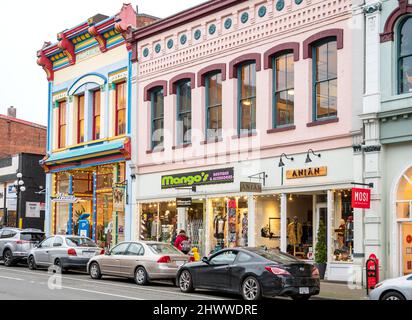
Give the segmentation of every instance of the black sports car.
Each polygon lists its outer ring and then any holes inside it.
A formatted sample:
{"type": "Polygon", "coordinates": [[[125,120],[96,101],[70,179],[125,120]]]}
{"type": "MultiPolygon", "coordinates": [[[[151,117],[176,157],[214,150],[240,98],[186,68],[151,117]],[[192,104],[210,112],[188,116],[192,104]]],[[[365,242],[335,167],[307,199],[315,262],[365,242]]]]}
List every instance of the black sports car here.
{"type": "Polygon", "coordinates": [[[288,254],[283,253],[276,249],[256,248],[233,248],[220,251],[201,261],[187,264],[180,269],[177,275],[177,282],[182,292],[188,293],[196,289],[206,289],[241,294],[244,300],[258,300],[263,297],[270,298],[278,296],[288,296],[295,300],[305,300],[320,293],[320,282],[318,269],[310,264],[303,262],[288,254]]]}

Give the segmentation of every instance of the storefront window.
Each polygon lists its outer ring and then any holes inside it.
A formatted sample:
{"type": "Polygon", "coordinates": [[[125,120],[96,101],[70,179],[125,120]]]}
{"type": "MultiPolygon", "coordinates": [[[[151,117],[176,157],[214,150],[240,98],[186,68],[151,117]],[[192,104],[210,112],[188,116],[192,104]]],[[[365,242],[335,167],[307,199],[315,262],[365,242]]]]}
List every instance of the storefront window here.
{"type": "Polygon", "coordinates": [[[335,221],[334,238],[334,251],[333,253],[335,261],[352,262],[353,260],[352,253],[353,255],[354,227],[351,191],[349,190],[341,190],[335,192],[335,216],[334,223],[335,221]]]}
{"type": "Polygon", "coordinates": [[[175,202],[164,202],[160,203],[141,204],[141,239],[144,240],[160,241],[168,243],[171,243],[177,234],[177,211],[175,202]]]}
{"type": "Polygon", "coordinates": [[[257,197],[256,202],[256,213],[255,217],[256,221],[256,235],[257,233],[256,244],[258,246],[264,246],[268,248],[280,248],[281,227],[280,210],[280,196],[276,195],[269,195],[265,196],[257,197]]]}
{"type": "Polygon", "coordinates": [[[398,219],[412,219],[412,168],[408,169],[402,177],[398,187],[397,196],[397,215],[398,219]]]}
{"type": "MultiPolygon", "coordinates": [[[[55,233],[63,235],[67,234],[68,226],[69,208],[69,204],[59,203],[55,204],[55,233]]],[[[56,177],[56,191],[55,189],[56,194],[69,194],[69,177],[68,173],[59,173],[56,177]]]]}

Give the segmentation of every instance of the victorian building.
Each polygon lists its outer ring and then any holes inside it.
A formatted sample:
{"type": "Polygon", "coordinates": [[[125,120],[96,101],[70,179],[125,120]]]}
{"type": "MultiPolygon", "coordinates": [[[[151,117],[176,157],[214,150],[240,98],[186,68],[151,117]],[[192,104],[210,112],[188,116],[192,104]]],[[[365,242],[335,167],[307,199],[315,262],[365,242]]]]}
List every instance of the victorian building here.
{"type": "Polygon", "coordinates": [[[363,210],[350,208],[352,182],[362,182],[362,154],[352,147],[362,142],[362,123],[358,115],[362,113],[363,77],[363,1],[337,0],[250,0],[221,0],[210,1],[129,33],[127,39],[131,46],[133,87],[131,112],[133,145],[132,158],[138,177],[132,184],[133,205],[130,231],[132,238],[171,241],[179,229],[186,229],[193,243],[205,254],[222,247],[245,246],[277,247],[302,259],[313,261],[318,241],[318,231],[322,228],[326,234],[327,280],[361,280],[364,261],[363,232],[363,210]]]}
{"type": "Polygon", "coordinates": [[[365,145],[360,149],[363,153],[365,166],[364,171],[365,181],[374,183],[372,199],[372,209],[365,212],[364,225],[365,251],[366,257],[373,253],[380,259],[382,267],[381,274],[385,277],[395,277],[412,273],[412,76],[412,4],[406,0],[392,0],[390,1],[366,1],[365,9],[366,29],[366,50],[365,54],[366,68],[364,104],[362,117],[365,129],[365,145]]]}
{"type": "Polygon", "coordinates": [[[156,18],[137,14],[131,5],[123,5],[119,13],[111,17],[99,14],[76,26],[58,34],[58,43],[46,43],[38,53],[38,63],[46,71],[49,90],[47,153],[42,163],[47,174],[46,183],[46,233],[51,234],[78,234],[78,220],[82,216],[89,220],[90,227],[85,233],[104,248],[131,238],[130,222],[131,216],[129,201],[127,194],[131,194],[132,167],[130,166],[131,150],[131,95],[130,58],[131,52],[124,39],[128,27],[138,28],[153,22],[156,18]]]}

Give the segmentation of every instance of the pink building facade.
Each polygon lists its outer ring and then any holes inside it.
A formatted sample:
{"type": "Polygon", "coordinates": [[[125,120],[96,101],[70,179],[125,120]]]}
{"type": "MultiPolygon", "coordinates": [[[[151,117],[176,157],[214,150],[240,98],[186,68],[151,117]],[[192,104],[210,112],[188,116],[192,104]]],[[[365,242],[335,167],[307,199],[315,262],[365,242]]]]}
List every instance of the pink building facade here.
{"type": "Polygon", "coordinates": [[[362,125],[358,117],[362,109],[363,80],[362,53],[362,12],[351,0],[291,0],[245,1],[222,0],[207,2],[128,34],[127,39],[133,46],[133,81],[134,85],[132,119],[133,161],[137,178],[134,187],[133,230],[135,238],[171,241],[176,231],[185,229],[196,246],[205,254],[222,247],[245,246],[277,247],[305,260],[314,261],[319,229],[325,228],[328,266],[326,276],[330,280],[361,280],[363,260],[362,226],[362,212],[350,207],[352,183],[362,179],[362,160],[352,147],[362,139],[362,125]]]}

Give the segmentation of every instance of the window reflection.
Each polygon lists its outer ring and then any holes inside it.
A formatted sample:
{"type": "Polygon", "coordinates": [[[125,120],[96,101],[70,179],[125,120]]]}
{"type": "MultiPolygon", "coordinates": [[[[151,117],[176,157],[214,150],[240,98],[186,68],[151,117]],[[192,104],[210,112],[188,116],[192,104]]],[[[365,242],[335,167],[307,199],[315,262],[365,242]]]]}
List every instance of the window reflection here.
{"type": "Polygon", "coordinates": [[[238,68],[238,79],[240,87],[239,107],[240,129],[239,127],[240,134],[244,133],[248,133],[256,129],[256,63],[248,63],[243,65],[238,68]]]}
{"type": "Polygon", "coordinates": [[[210,74],[210,75],[206,77],[206,89],[207,99],[206,103],[207,111],[207,140],[216,139],[221,136],[222,124],[222,75],[219,71],[219,73],[210,74]]]}
{"type": "Polygon", "coordinates": [[[278,57],[274,58],[275,74],[274,72],[275,86],[274,91],[275,95],[274,99],[275,103],[274,114],[274,127],[289,125],[294,124],[294,66],[293,53],[285,54],[278,57]]]}
{"type": "Polygon", "coordinates": [[[401,24],[400,28],[399,41],[400,45],[399,56],[399,67],[399,93],[407,93],[412,92],[412,18],[408,18],[401,24]]]}

